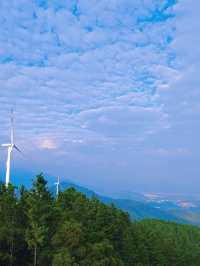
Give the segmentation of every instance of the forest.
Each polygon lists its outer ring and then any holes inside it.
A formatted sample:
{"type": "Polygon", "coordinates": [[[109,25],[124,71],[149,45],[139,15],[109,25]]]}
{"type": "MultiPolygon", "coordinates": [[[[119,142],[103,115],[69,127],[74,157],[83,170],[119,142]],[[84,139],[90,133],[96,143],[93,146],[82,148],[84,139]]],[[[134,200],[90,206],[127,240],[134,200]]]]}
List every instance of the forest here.
{"type": "Polygon", "coordinates": [[[47,182],[41,173],[34,180],[31,188],[27,190],[24,186],[17,188],[10,184],[7,189],[3,183],[0,186],[0,266],[26,266],[30,265],[37,266],[133,266],[171,266],[175,265],[180,266],[185,266],[200,265],[200,229],[194,226],[156,220],[149,220],[135,221],[131,219],[127,213],[117,208],[113,204],[107,205],[102,203],[95,197],[89,198],[72,188],[60,192],[58,196],[53,195],[49,190],[47,182]]]}

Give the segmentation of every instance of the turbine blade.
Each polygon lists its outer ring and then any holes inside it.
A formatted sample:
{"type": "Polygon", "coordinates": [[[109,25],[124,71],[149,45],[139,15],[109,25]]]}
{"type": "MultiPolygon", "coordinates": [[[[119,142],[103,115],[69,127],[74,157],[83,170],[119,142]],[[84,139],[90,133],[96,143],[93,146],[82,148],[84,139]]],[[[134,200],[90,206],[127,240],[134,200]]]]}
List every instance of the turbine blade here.
{"type": "Polygon", "coordinates": [[[12,145],[10,144],[1,144],[0,146],[3,147],[8,147],[12,145]]]}
{"type": "Polygon", "coordinates": [[[22,153],[22,152],[16,145],[13,146],[18,152],[22,153]]]}
{"type": "Polygon", "coordinates": [[[11,133],[10,131],[11,135],[11,144],[14,144],[14,120],[13,109],[11,109],[11,133]]]}

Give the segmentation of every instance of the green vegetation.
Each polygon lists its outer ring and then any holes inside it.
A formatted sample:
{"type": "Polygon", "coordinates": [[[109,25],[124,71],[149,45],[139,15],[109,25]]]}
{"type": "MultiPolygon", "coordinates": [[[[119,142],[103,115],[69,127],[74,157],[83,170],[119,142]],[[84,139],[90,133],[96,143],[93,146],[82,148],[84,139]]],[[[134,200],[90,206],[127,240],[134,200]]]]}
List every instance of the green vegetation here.
{"type": "Polygon", "coordinates": [[[127,213],[118,209],[113,205],[106,205],[102,203],[94,197],[89,199],[81,193],[72,188],[60,193],[56,200],[49,191],[45,180],[42,175],[38,175],[31,190],[27,190],[23,187],[20,189],[15,188],[11,185],[6,189],[2,183],[0,187],[0,265],[5,266],[9,265],[18,266],[34,265],[43,266],[132,266],[140,266],[185,266],[200,265],[200,228],[189,225],[182,225],[170,222],[165,222],[153,220],[145,220],[138,222],[132,222],[127,213]]]}

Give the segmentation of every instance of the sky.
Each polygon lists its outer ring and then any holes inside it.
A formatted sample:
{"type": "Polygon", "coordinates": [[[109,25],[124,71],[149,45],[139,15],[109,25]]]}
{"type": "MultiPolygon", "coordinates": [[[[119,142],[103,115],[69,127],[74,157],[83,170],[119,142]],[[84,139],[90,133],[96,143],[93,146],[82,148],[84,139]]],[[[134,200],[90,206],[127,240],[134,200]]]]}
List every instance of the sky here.
{"type": "MultiPolygon", "coordinates": [[[[7,143],[9,139],[9,129],[10,109],[14,108],[15,132],[15,142],[22,151],[22,156],[14,151],[12,163],[12,182],[17,178],[23,183],[31,179],[33,175],[43,172],[48,176],[60,176],[62,180],[68,179],[103,193],[116,193],[120,191],[183,193],[200,193],[200,154],[199,150],[200,122],[200,38],[199,1],[191,0],[109,0],[0,0],[0,143],[7,143]]],[[[0,170],[3,180],[5,175],[6,149],[0,148],[0,170]]]]}

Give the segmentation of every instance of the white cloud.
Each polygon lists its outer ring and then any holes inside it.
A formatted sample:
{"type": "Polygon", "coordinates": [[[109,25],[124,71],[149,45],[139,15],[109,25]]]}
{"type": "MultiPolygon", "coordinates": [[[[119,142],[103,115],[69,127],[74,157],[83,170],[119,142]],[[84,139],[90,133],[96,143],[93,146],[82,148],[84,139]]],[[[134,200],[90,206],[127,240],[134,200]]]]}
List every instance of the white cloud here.
{"type": "MultiPolygon", "coordinates": [[[[166,8],[171,1],[138,0],[100,1],[64,1],[43,1],[44,7],[41,1],[12,0],[0,2],[0,122],[1,126],[0,139],[6,141],[9,123],[8,116],[11,105],[15,108],[16,131],[17,139],[23,145],[28,141],[32,141],[35,151],[39,148],[54,150],[55,154],[69,152],[74,155],[73,159],[87,156],[89,147],[92,151],[92,162],[99,158],[99,149],[105,149],[108,154],[104,156],[109,160],[109,150],[132,151],[135,146],[143,144],[143,150],[152,148],[154,140],[156,147],[165,147],[169,144],[169,153],[180,147],[184,150],[195,150],[195,146],[190,139],[197,126],[199,111],[199,63],[200,49],[198,9],[198,2],[191,1],[181,1],[173,7],[166,8]]],[[[126,164],[131,165],[131,155],[126,164]]],[[[173,154],[180,155],[181,151],[173,154]]],[[[169,154],[161,150],[160,153],[169,154]]],[[[143,156],[141,160],[147,160],[143,156]]]]}
{"type": "Polygon", "coordinates": [[[188,150],[184,148],[175,148],[171,149],[167,148],[156,148],[158,149],[154,149],[146,151],[146,154],[156,156],[166,157],[170,158],[170,157],[174,158],[179,157],[191,156],[191,151],[188,150]]]}
{"type": "Polygon", "coordinates": [[[57,149],[58,148],[56,142],[52,139],[41,139],[43,140],[39,140],[38,143],[38,147],[41,149],[51,149],[49,150],[53,149],[57,149]]]}

